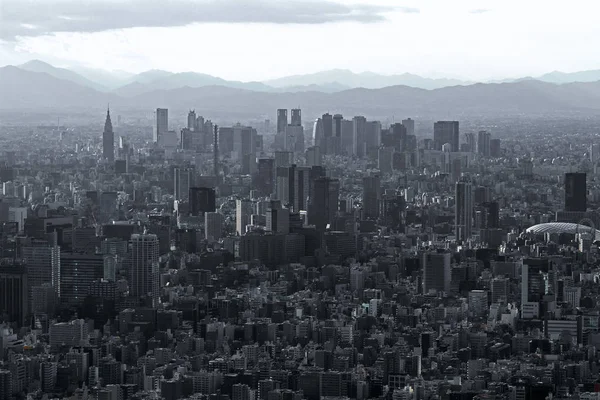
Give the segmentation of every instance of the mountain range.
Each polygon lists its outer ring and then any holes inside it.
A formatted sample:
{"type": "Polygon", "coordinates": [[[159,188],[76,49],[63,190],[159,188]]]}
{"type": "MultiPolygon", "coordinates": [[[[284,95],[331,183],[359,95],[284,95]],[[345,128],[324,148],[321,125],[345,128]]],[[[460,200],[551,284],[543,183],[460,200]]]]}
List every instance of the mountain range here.
{"type": "Polygon", "coordinates": [[[39,60],[33,60],[16,67],[33,72],[44,72],[56,78],[66,80],[104,92],[111,92],[127,97],[162,89],[175,89],[187,86],[195,88],[215,85],[248,90],[270,92],[285,92],[318,91],[329,93],[355,88],[379,89],[384,87],[401,85],[431,90],[450,86],[469,85],[476,83],[501,83],[528,80],[537,80],[550,83],[594,82],[600,80],[600,70],[594,70],[566,73],[555,71],[536,77],[524,77],[484,82],[478,82],[447,78],[434,79],[408,73],[392,75],[383,75],[370,72],[355,73],[345,69],[335,69],[309,74],[295,75],[259,82],[250,82],[232,81],[206,74],[195,72],[185,72],[177,73],[161,70],[150,70],[137,74],[120,71],[108,71],[85,68],[59,68],[39,60]]]}
{"type": "Polygon", "coordinates": [[[589,71],[573,74],[554,73],[546,74],[544,79],[560,81],[556,83],[531,78],[499,83],[464,83],[452,86],[444,86],[455,82],[451,80],[429,80],[413,75],[382,76],[375,74],[354,74],[349,71],[330,71],[317,74],[291,77],[265,82],[236,82],[197,73],[173,73],[157,70],[148,71],[137,75],[122,73],[111,85],[109,81],[93,81],[90,71],[85,74],[39,62],[31,62],[18,66],[0,67],[0,109],[9,110],[44,109],[51,110],[98,110],[110,103],[111,107],[133,110],[151,110],[157,107],[165,107],[183,110],[190,108],[200,109],[208,115],[222,112],[271,115],[276,108],[289,107],[301,107],[306,115],[318,115],[329,110],[354,115],[363,114],[373,116],[412,115],[447,115],[457,118],[466,115],[508,115],[570,113],[600,114],[600,72],[589,71]],[[403,84],[386,85],[387,79],[392,83],[410,79],[423,82],[437,82],[445,87],[422,88],[403,84]],[[575,77],[586,82],[563,82],[575,77]],[[124,84],[115,87],[116,80],[124,84]],[[342,82],[329,80],[338,77],[342,82]]]}

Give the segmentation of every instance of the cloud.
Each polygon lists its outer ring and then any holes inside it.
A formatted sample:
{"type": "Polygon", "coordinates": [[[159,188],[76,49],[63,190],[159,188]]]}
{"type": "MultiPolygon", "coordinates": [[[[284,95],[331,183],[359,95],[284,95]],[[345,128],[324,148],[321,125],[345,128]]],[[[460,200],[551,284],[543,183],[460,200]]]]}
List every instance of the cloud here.
{"type": "Polygon", "coordinates": [[[385,20],[385,12],[397,11],[414,14],[418,9],[406,7],[386,7],[366,4],[354,5],[347,5],[328,0],[319,1],[309,0],[134,0],[0,0],[0,39],[12,40],[19,36],[37,36],[59,32],[99,32],[108,30],[141,27],[170,27],[181,26],[197,23],[261,23],[284,24],[318,24],[347,21],[369,23],[385,20]]]}
{"type": "Polygon", "coordinates": [[[470,14],[482,14],[486,13],[490,11],[489,9],[474,9],[469,11],[470,14]]]}

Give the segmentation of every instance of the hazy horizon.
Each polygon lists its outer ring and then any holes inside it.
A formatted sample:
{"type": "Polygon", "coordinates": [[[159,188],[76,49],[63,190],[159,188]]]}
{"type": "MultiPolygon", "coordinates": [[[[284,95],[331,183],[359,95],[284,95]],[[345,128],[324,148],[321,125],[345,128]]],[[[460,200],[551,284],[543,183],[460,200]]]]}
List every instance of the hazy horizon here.
{"type": "Polygon", "coordinates": [[[535,0],[526,2],[491,0],[487,1],[461,0],[450,3],[438,0],[377,1],[255,0],[192,1],[177,0],[166,3],[140,0],[78,2],[74,0],[45,0],[38,2],[15,0],[3,0],[0,6],[0,65],[17,65],[36,58],[58,67],[94,69],[135,73],[156,69],[174,72],[197,72],[243,82],[271,80],[292,75],[303,75],[334,69],[347,69],[356,73],[369,72],[385,75],[410,73],[424,77],[482,81],[542,75],[553,71],[574,72],[600,68],[600,60],[587,39],[600,36],[600,26],[594,22],[600,5],[590,1],[580,1],[568,6],[535,0]]]}

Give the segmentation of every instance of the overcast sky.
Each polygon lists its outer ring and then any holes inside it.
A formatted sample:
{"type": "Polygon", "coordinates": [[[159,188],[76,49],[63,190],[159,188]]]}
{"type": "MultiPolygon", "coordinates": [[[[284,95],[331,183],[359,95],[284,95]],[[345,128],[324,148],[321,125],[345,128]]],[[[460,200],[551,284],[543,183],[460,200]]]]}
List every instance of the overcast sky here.
{"type": "Polygon", "coordinates": [[[569,72],[590,69],[600,69],[600,3],[596,0],[358,0],[194,0],[0,0],[0,65],[21,63],[31,59],[40,59],[59,66],[79,66],[136,72],[152,69],[163,69],[176,72],[195,71],[237,80],[260,80],[336,68],[350,69],[356,72],[369,71],[387,74],[409,72],[432,77],[458,77],[470,79],[504,78],[540,74],[554,70],[569,72]]]}

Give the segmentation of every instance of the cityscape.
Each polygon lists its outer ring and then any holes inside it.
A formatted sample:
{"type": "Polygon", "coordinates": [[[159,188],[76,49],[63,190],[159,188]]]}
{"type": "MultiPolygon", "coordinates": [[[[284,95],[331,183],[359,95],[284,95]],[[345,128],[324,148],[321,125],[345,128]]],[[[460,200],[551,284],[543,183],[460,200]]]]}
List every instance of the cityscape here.
{"type": "MultiPolygon", "coordinates": [[[[47,6],[6,0],[6,16],[0,15],[0,81],[0,400],[368,400],[600,400],[600,73],[564,51],[573,68],[545,73],[547,65],[532,67],[536,55],[523,53],[491,68],[483,51],[480,65],[467,58],[431,67],[455,70],[465,61],[464,75],[427,73],[405,48],[385,68],[414,66],[417,73],[384,73],[378,40],[373,40],[373,71],[357,72],[367,60],[344,66],[348,43],[367,54],[356,32],[427,17],[428,5],[410,1],[403,7],[321,1],[322,10],[303,0],[291,0],[289,5],[265,1],[201,3],[175,1],[131,11],[138,2],[114,2],[108,15],[104,3],[47,0],[47,6]],[[212,17],[213,30],[246,28],[249,38],[268,28],[291,46],[268,55],[257,45],[255,58],[244,56],[246,39],[219,54],[158,38],[178,34],[177,29],[200,29],[212,17]],[[288,28],[316,35],[333,28],[354,39],[304,56],[288,28]],[[321,51],[339,58],[340,66],[319,57],[321,51]],[[174,60],[190,73],[165,68],[174,60]],[[133,43],[140,49],[111,55],[133,43]],[[503,67],[503,77],[482,79],[503,67]],[[200,72],[222,69],[223,78],[200,72]],[[149,63],[155,50],[165,61],[149,63]],[[65,55],[53,42],[77,54],[65,55]],[[189,57],[174,57],[181,46],[189,57]],[[89,46],[97,55],[80,52],[89,46]]],[[[496,11],[476,8],[454,24],[484,18],[496,11]]],[[[565,9],[565,36],[576,30],[565,9]]],[[[547,23],[563,15],[548,4],[547,23]]],[[[205,46],[230,42],[214,33],[205,46]]],[[[550,45],[536,38],[535,52],[550,45]]],[[[478,48],[475,38],[464,49],[478,48]]]]}

